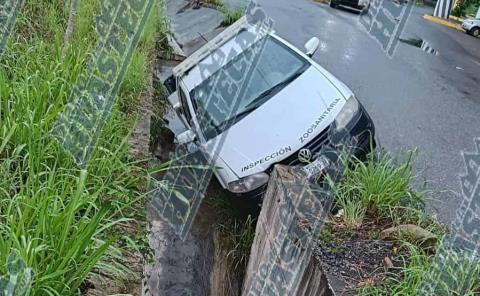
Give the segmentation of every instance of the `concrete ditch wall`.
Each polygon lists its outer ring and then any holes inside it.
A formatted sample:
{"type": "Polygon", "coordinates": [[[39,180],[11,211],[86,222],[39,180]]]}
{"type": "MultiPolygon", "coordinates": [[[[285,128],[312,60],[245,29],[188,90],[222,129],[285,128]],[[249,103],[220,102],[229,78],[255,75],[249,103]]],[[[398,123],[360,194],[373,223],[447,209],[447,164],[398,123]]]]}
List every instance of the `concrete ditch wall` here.
{"type": "Polygon", "coordinates": [[[313,247],[318,236],[325,214],[322,200],[318,200],[321,195],[314,194],[309,185],[300,174],[290,167],[277,165],[274,169],[265,194],[261,212],[257,223],[255,237],[252,247],[242,294],[243,296],[264,295],[326,296],[335,294],[329,284],[327,278],[320,265],[313,256],[313,247]]]}

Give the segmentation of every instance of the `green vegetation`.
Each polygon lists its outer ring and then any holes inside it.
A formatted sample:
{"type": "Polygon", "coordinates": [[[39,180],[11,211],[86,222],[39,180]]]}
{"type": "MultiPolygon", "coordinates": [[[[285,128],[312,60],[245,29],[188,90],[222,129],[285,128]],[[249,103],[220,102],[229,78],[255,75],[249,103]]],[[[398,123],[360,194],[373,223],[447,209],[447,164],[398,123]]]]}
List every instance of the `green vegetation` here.
{"type": "Polygon", "coordinates": [[[213,182],[208,191],[209,194],[205,197],[204,202],[210,209],[211,212],[215,213],[215,217],[212,222],[216,231],[219,236],[218,240],[222,242],[221,249],[226,252],[226,256],[231,265],[232,271],[244,273],[246,267],[255,235],[256,220],[255,215],[246,214],[257,211],[255,205],[248,204],[248,202],[242,201],[225,193],[220,187],[220,185],[213,182]]]}
{"type": "Polygon", "coordinates": [[[11,252],[22,259],[34,272],[33,283],[29,295],[78,295],[86,278],[90,276],[93,270],[119,278],[128,275],[130,271],[120,256],[134,246],[128,243],[128,237],[143,232],[141,227],[130,234],[121,229],[134,220],[144,220],[143,199],[142,190],[146,180],[146,173],[128,154],[127,138],[135,123],[135,114],[121,112],[135,110],[124,106],[134,106],[139,94],[145,87],[159,31],[157,9],[153,10],[127,73],[116,105],[104,129],[93,156],[86,170],[79,169],[71,158],[50,134],[58,114],[62,112],[77,77],[86,70],[89,54],[95,43],[94,17],[99,11],[99,2],[94,0],[82,0],[77,12],[73,37],[63,62],[61,57],[65,29],[70,5],[61,0],[46,1],[33,0],[25,2],[14,33],[0,60],[0,275],[6,274],[7,258],[11,252]]]}
{"type": "MultiPolygon", "coordinates": [[[[429,192],[418,192],[413,189],[412,181],[416,178],[412,172],[412,164],[414,152],[410,152],[401,160],[397,160],[387,153],[369,157],[366,162],[353,161],[347,168],[342,183],[337,187],[336,196],[336,208],[341,209],[341,214],[331,219],[322,232],[320,239],[325,242],[338,241],[337,233],[332,233],[332,229],[339,228],[345,233],[352,231],[353,237],[363,230],[370,239],[379,239],[378,231],[393,226],[412,224],[429,231],[438,238],[442,238],[447,234],[448,230],[424,210],[424,200],[429,192]]],[[[421,240],[413,240],[407,235],[399,235],[392,251],[399,256],[394,267],[387,270],[384,277],[365,282],[359,285],[357,291],[357,295],[416,295],[421,284],[431,271],[433,262],[446,263],[441,269],[450,275],[458,284],[465,284],[467,291],[460,292],[460,287],[450,287],[446,295],[475,295],[480,292],[478,279],[480,275],[480,265],[478,260],[467,260],[465,253],[452,253],[445,259],[437,257],[441,243],[427,245],[421,240]]]]}
{"type": "Polygon", "coordinates": [[[219,7],[225,6],[224,5],[224,4],[223,0],[205,0],[202,2],[209,4],[219,7]]]}
{"type": "Polygon", "coordinates": [[[460,17],[464,17],[471,16],[469,17],[475,16],[480,6],[480,0],[462,0],[464,1],[459,1],[459,4],[454,7],[451,12],[452,15],[460,17]]]}
{"type": "Polygon", "coordinates": [[[245,15],[245,12],[246,8],[244,7],[230,7],[225,4],[224,0],[203,0],[204,3],[212,5],[216,7],[222,14],[224,19],[223,20],[222,25],[224,26],[228,26],[234,23],[243,16],[245,15]]]}
{"type": "Polygon", "coordinates": [[[228,26],[234,23],[239,19],[245,15],[245,8],[230,8],[224,5],[220,8],[220,10],[224,18],[223,22],[222,23],[223,26],[228,26]]]}
{"type": "Polygon", "coordinates": [[[385,282],[375,285],[365,285],[358,290],[358,294],[363,296],[386,295],[417,295],[417,291],[422,281],[429,271],[430,264],[430,260],[427,254],[426,254],[416,246],[405,243],[404,248],[406,248],[408,252],[408,258],[404,261],[403,266],[398,268],[399,270],[386,275],[390,276],[385,282]]]}
{"type": "Polygon", "coordinates": [[[227,241],[228,251],[227,256],[234,264],[233,269],[239,271],[244,271],[248,263],[251,247],[253,243],[255,235],[255,229],[256,223],[249,214],[245,221],[240,221],[236,219],[227,224],[220,224],[219,229],[225,236],[227,241]]]}
{"type": "Polygon", "coordinates": [[[413,178],[412,167],[412,160],[413,152],[411,152],[403,162],[398,165],[390,155],[385,153],[375,156],[372,154],[366,162],[354,161],[351,165],[347,166],[342,183],[337,187],[336,194],[336,206],[344,210],[343,218],[346,225],[359,226],[362,222],[364,217],[367,212],[375,214],[382,218],[392,217],[392,212],[409,205],[422,203],[423,197],[419,194],[414,194],[410,188],[410,184],[413,178]]]}
{"type": "MultiPolygon", "coordinates": [[[[402,247],[406,249],[408,255],[405,259],[403,265],[387,273],[387,279],[383,282],[372,285],[365,285],[358,289],[358,294],[365,296],[390,295],[417,295],[419,289],[424,281],[432,270],[432,262],[439,259],[426,252],[414,245],[404,242],[402,247]]],[[[466,296],[472,296],[480,294],[480,286],[478,280],[480,273],[480,265],[478,260],[472,260],[466,259],[464,253],[457,254],[453,253],[447,259],[446,263],[441,260],[436,262],[447,268],[442,268],[440,272],[445,272],[443,279],[449,278],[453,280],[452,282],[435,281],[435,283],[440,285],[436,288],[439,295],[466,296]]]]}

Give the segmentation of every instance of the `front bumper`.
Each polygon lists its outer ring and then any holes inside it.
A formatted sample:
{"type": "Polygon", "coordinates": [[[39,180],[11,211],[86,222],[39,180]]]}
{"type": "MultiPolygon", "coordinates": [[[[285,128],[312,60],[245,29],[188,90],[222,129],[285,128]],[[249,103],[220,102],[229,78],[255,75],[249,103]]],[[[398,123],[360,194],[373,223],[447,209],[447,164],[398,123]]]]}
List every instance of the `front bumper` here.
{"type": "Polygon", "coordinates": [[[331,0],[334,4],[351,7],[355,9],[362,10],[368,6],[368,3],[364,4],[365,3],[361,3],[357,0],[331,0]]]}
{"type": "Polygon", "coordinates": [[[472,23],[462,23],[462,28],[467,31],[470,31],[474,26],[474,24],[472,23]]]}
{"type": "Polygon", "coordinates": [[[362,105],[360,104],[361,111],[358,117],[347,126],[347,130],[350,136],[355,139],[355,147],[353,147],[352,154],[353,155],[361,160],[365,160],[367,155],[374,150],[376,146],[375,135],[375,127],[373,122],[371,118],[362,105]]]}
{"type": "MultiPolygon", "coordinates": [[[[345,131],[343,131],[344,135],[341,135],[335,131],[335,127],[333,123],[301,149],[309,149],[313,155],[318,156],[323,151],[322,148],[329,146],[337,146],[335,143],[343,142],[338,140],[338,138],[344,137],[347,132],[347,138],[352,138],[354,143],[353,147],[346,147],[348,152],[356,158],[360,160],[366,160],[368,154],[374,150],[376,146],[375,137],[375,129],[373,121],[362,105],[360,103],[360,110],[357,115],[347,126],[345,131]]],[[[252,191],[240,194],[234,194],[238,197],[250,199],[260,199],[267,188],[267,184],[266,184],[252,191]]],[[[281,164],[291,166],[301,166],[306,165],[298,159],[298,151],[297,151],[287,158],[279,162],[281,164]]],[[[274,166],[273,164],[269,169],[266,170],[266,173],[271,174],[274,166]]]]}

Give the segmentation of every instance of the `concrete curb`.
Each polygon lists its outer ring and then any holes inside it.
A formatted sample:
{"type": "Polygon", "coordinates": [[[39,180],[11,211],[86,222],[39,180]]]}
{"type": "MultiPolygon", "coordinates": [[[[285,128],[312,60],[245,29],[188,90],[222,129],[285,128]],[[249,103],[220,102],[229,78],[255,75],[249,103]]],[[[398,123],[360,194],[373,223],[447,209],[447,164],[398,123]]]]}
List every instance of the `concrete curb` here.
{"type": "Polygon", "coordinates": [[[461,23],[465,20],[465,19],[461,17],[451,16],[449,18],[461,23]]]}
{"type": "Polygon", "coordinates": [[[460,31],[464,31],[461,25],[453,23],[447,20],[427,14],[423,16],[423,18],[434,23],[435,23],[452,28],[460,31]]]}

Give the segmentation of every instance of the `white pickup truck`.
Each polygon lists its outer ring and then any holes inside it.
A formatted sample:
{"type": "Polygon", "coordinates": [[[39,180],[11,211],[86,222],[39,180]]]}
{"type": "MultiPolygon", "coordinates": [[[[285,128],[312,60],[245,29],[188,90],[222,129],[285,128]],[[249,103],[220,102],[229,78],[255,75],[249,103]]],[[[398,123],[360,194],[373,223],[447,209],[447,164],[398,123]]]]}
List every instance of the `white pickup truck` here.
{"type": "Polygon", "coordinates": [[[273,165],[277,163],[309,166],[316,169],[329,163],[318,157],[318,152],[329,140],[331,134],[338,130],[348,130],[352,137],[356,137],[358,145],[355,150],[356,156],[366,155],[374,145],[374,125],[366,111],[348,87],[311,59],[319,45],[319,39],[313,38],[306,43],[306,53],[302,52],[286,41],[271,32],[260,38],[237,38],[255,31],[243,18],[173,69],[173,74],[165,84],[171,93],[168,99],[181,123],[181,128],[173,128],[177,143],[193,145],[216,163],[215,175],[223,188],[242,196],[259,193],[267,182],[273,165]],[[226,85],[224,74],[235,76],[247,69],[244,57],[254,57],[255,61],[248,70],[248,84],[240,95],[233,95],[233,85],[226,85]],[[222,111],[218,104],[236,107],[228,112],[222,111]],[[256,56],[251,53],[260,43],[262,50],[256,56]],[[225,54],[223,59],[218,59],[218,50],[225,54]]]}
{"type": "Polygon", "coordinates": [[[477,19],[467,19],[463,21],[462,26],[462,27],[466,32],[467,33],[475,37],[479,37],[480,35],[480,18],[475,18],[477,19]]]}

